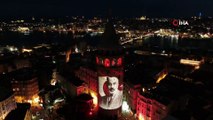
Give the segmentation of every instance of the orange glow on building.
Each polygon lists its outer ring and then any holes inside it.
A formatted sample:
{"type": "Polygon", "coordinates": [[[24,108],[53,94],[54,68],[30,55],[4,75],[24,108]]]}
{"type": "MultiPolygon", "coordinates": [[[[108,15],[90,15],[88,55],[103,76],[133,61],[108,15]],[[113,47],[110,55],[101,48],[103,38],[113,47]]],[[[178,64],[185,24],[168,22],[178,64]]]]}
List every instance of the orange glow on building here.
{"type": "Polygon", "coordinates": [[[168,70],[166,69],[164,69],[156,75],[156,83],[160,83],[160,81],[164,79],[168,74],[168,70]]]}
{"type": "Polygon", "coordinates": [[[21,96],[16,96],[14,97],[16,102],[18,103],[22,103],[23,102],[25,98],[21,96]]]}
{"type": "Polygon", "coordinates": [[[195,67],[195,69],[199,69],[201,64],[205,61],[203,60],[199,60],[201,61],[197,60],[183,59],[181,59],[180,62],[181,64],[190,65],[195,67]]]}
{"type": "Polygon", "coordinates": [[[25,80],[17,80],[15,79],[11,81],[13,90],[15,94],[15,98],[16,102],[21,103],[28,102],[28,100],[31,100],[36,97],[33,96],[37,96],[38,92],[39,92],[37,78],[31,78],[33,79],[25,80]]]}
{"type": "Polygon", "coordinates": [[[145,120],[143,115],[140,113],[138,117],[139,119],[140,120],[145,120]]]}
{"type": "Polygon", "coordinates": [[[40,106],[39,103],[40,103],[40,99],[38,95],[36,95],[32,97],[32,99],[26,101],[32,105],[30,106],[40,106]]]}
{"type": "Polygon", "coordinates": [[[40,102],[40,99],[38,95],[33,96],[32,98],[28,99],[25,98],[27,97],[19,96],[15,96],[15,101],[18,103],[30,103],[32,107],[33,106],[39,106],[40,102]]]}
{"type": "Polygon", "coordinates": [[[157,79],[156,83],[161,83],[159,82],[167,76],[167,75],[168,74],[164,74],[162,75],[157,79]]]}
{"type": "Polygon", "coordinates": [[[27,49],[23,48],[22,51],[22,53],[27,52],[32,52],[32,49],[27,49]]]}
{"type": "Polygon", "coordinates": [[[40,96],[35,96],[37,97],[34,97],[32,101],[35,103],[39,103],[40,102],[39,97],[40,96]]]}
{"type": "Polygon", "coordinates": [[[194,66],[198,66],[203,62],[194,60],[185,59],[181,59],[180,62],[182,64],[190,65],[194,66]]]}
{"type": "Polygon", "coordinates": [[[67,51],[66,54],[66,62],[69,62],[70,60],[71,49],[67,51]]]}
{"type": "Polygon", "coordinates": [[[93,103],[95,106],[95,108],[98,104],[98,99],[96,93],[92,92],[91,91],[91,95],[93,98],[93,103]]]}

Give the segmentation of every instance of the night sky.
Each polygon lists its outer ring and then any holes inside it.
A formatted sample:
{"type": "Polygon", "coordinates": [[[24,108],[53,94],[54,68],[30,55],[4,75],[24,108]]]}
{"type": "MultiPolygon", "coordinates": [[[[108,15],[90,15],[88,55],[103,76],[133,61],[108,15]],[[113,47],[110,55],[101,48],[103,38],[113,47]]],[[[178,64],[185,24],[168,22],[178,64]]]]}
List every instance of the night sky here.
{"type": "Polygon", "coordinates": [[[146,15],[152,17],[181,17],[198,16],[201,11],[202,16],[213,16],[213,0],[5,0],[3,1],[1,0],[0,5],[0,18],[8,17],[29,16],[51,16],[55,17],[60,16],[71,16],[75,15],[84,16],[102,16],[106,14],[109,8],[111,8],[113,12],[112,13],[113,16],[131,17],[136,16],[146,15]]]}

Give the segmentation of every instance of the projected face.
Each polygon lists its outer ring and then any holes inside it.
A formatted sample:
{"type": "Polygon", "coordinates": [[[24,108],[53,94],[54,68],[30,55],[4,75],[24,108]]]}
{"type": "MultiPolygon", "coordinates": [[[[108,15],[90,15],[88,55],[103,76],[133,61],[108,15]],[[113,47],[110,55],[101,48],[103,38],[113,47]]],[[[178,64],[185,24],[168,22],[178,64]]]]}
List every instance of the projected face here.
{"type": "Polygon", "coordinates": [[[110,95],[116,94],[116,93],[118,89],[119,84],[119,80],[115,77],[107,77],[107,81],[106,82],[110,95]]]}
{"type": "Polygon", "coordinates": [[[104,109],[110,109],[108,110],[116,109],[120,107],[122,103],[122,99],[123,95],[122,86],[123,85],[119,84],[119,79],[117,77],[113,77],[105,76],[103,77],[99,77],[99,93],[100,95],[99,106],[104,109]]]}

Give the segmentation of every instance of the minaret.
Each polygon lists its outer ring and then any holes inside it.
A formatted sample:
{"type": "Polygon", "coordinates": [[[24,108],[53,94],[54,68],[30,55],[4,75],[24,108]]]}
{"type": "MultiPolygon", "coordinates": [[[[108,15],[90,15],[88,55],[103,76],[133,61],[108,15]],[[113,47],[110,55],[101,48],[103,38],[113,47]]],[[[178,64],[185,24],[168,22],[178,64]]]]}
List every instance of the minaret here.
{"type": "Polygon", "coordinates": [[[113,24],[111,20],[108,20],[108,21],[105,26],[105,30],[102,36],[102,39],[98,48],[96,56],[96,61],[98,76],[98,92],[99,114],[101,118],[112,119],[116,118],[116,117],[120,116],[123,96],[123,55],[122,48],[119,44],[119,39],[114,28],[113,24]]]}

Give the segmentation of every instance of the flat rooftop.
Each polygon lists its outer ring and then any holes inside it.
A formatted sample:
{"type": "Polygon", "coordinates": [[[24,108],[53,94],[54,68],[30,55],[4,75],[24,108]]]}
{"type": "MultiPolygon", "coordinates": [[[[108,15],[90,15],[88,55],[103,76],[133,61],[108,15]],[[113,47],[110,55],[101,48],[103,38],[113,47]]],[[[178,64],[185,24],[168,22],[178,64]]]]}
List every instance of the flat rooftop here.
{"type": "Polygon", "coordinates": [[[12,89],[11,88],[7,88],[1,85],[0,86],[0,102],[3,101],[8,98],[12,95],[13,95],[12,89]]]}

